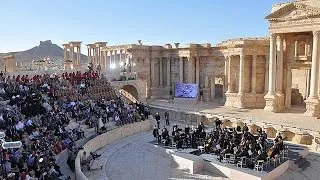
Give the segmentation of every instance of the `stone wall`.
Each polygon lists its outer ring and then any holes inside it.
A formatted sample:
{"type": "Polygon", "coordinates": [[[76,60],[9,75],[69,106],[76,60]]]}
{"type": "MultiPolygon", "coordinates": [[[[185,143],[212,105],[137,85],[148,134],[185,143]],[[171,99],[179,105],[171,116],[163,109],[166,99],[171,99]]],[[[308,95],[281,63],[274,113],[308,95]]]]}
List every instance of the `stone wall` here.
{"type": "Polygon", "coordinates": [[[106,146],[111,143],[117,140],[137,133],[151,130],[154,126],[156,123],[155,121],[152,117],[151,120],[148,120],[139,122],[132,124],[127,125],[116,129],[112,130],[100,135],[89,141],[83,146],[84,149],[78,152],[75,162],[75,171],[76,179],[79,180],[88,180],[88,179],[83,173],[81,169],[80,160],[83,153],[85,150],[89,155],[89,152],[94,152],[101,148],[106,146]]]}
{"type": "Polygon", "coordinates": [[[265,91],[265,81],[266,65],[266,60],[265,56],[258,56],[256,64],[256,93],[262,93],[262,95],[265,91]]]}
{"type": "Polygon", "coordinates": [[[274,138],[278,133],[281,133],[285,140],[295,143],[304,145],[308,145],[310,149],[312,149],[316,151],[320,151],[320,136],[319,132],[308,130],[303,130],[299,128],[295,127],[286,127],[281,125],[267,124],[264,122],[252,122],[252,119],[241,119],[237,117],[232,117],[232,115],[228,116],[223,114],[209,114],[196,112],[192,112],[187,110],[175,109],[166,108],[164,107],[151,105],[150,108],[152,114],[159,113],[162,118],[167,110],[170,115],[170,119],[173,119],[187,123],[191,123],[193,124],[202,122],[206,125],[213,126],[215,123],[215,118],[219,118],[223,122],[223,126],[230,126],[234,127],[238,126],[242,127],[245,122],[248,125],[250,133],[257,134],[257,129],[260,128],[264,129],[270,138],[274,138]]]}
{"type": "MultiPolygon", "coordinates": [[[[307,92],[307,88],[306,90],[307,84],[307,70],[305,69],[292,69],[292,88],[295,89],[299,89],[299,94],[300,92],[302,96],[304,99],[308,96],[306,94],[307,92]]],[[[294,99],[293,101],[295,101],[294,99]]],[[[293,96],[292,97],[293,99],[293,96]]]]}

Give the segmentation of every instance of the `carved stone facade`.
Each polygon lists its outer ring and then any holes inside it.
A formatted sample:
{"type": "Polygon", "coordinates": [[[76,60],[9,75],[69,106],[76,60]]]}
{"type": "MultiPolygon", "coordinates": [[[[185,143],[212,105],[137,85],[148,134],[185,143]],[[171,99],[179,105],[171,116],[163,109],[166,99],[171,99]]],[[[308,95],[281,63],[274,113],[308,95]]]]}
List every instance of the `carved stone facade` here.
{"type": "Polygon", "coordinates": [[[76,67],[80,67],[82,65],[81,60],[81,43],[83,42],[76,41],[72,41],[66,44],[63,44],[64,52],[64,64],[66,69],[72,69],[76,67]],[[76,47],[76,52],[74,51],[75,49],[76,47]]]}
{"type": "Polygon", "coordinates": [[[1,71],[8,72],[16,72],[17,70],[17,66],[16,59],[14,55],[9,55],[5,56],[1,59],[3,59],[3,70],[1,71]]]}
{"type": "Polygon", "coordinates": [[[265,111],[280,112],[286,108],[290,108],[293,105],[305,103],[306,107],[305,116],[320,117],[319,110],[320,106],[319,99],[319,53],[320,8],[320,2],[317,0],[304,0],[273,5],[271,14],[266,17],[270,24],[269,30],[270,32],[270,48],[269,71],[269,77],[268,92],[265,98],[266,102],[265,111]]]}
{"type": "Polygon", "coordinates": [[[179,43],[174,43],[174,46],[167,44],[163,46],[156,46],[142,45],[141,40],[136,44],[132,44],[116,46],[107,46],[101,49],[106,56],[106,68],[105,73],[111,78],[117,78],[118,73],[122,75],[126,74],[132,77],[147,80],[148,98],[152,99],[159,98],[170,99],[173,95],[174,84],[179,82],[190,83],[195,83],[199,85],[199,100],[206,101],[219,101],[223,100],[225,92],[228,90],[227,86],[230,85],[230,92],[226,93],[226,105],[239,107],[264,108],[264,103],[263,94],[265,91],[265,72],[266,57],[268,53],[268,39],[260,38],[249,38],[247,39],[236,39],[223,42],[214,47],[209,44],[189,44],[185,46],[179,46],[179,43]],[[241,71],[239,64],[240,51],[243,59],[243,66],[241,71]],[[240,80],[244,85],[241,90],[242,94],[238,93],[239,85],[240,80]],[[254,86],[251,82],[252,73],[254,73],[256,80],[254,86]],[[252,61],[255,61],[254,65],[255,71],[251,71],[252,61]],[[230,60],[231,65],[227,69],[225,65],[230,60]],[[239,72],[244,72],[242,79],[239,72]],[[230,76],[226,76],[229,70],[230,76]],[[254,88],[251,92],[252,86],[254,88]]]}

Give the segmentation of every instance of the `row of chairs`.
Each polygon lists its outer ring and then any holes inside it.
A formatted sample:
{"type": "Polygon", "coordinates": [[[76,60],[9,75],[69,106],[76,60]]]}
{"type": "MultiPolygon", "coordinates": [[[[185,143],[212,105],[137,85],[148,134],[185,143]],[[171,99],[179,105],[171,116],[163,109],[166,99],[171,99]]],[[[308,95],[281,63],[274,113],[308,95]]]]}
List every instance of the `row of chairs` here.
{"type": "MultiPolygon", "coordinates": [[[[276,155],[272,158],[267,157],[266,161],[262,160],[259,160],[255,163],[254,168],[255,171],[261,172],[264,170],[264,166],[265,167],[269,168],[272,164],[274,168],[281,164],[287,157],[288,159],[288,148],[286,145],[285,148],[277,155],[276,155]]],[[[226,163],[231,163],[235,164],[236,160],[236,158],[234,154],[225,154],[221,162],[226,163]]],[[[241,157],[239,161],[236,163],[237,167],[241,167],[242,168],[247,166],[248,157],[241,157]]],[[[248,159],[252,161],[254,160],[252,159],[248,159]]]]}

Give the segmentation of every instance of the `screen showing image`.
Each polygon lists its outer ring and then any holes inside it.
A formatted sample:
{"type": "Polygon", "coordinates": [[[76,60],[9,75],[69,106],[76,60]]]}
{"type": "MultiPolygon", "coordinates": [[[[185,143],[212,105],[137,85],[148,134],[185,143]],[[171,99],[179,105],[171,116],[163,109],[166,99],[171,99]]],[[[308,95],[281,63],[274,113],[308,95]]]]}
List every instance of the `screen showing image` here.
{"type": "Polygon", "coordinates": [[[176,83],[175,86],[175,97],[184,98],[196,98],[198,95],[198,84],[192,84],[180,83],[176,83]]]}

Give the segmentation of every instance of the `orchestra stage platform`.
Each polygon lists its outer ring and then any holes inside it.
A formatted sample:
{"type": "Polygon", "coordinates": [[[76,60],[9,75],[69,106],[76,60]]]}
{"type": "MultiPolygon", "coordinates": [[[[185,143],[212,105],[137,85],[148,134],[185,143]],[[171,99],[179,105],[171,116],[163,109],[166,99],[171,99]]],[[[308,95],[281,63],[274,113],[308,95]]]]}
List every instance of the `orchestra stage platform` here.
{"type": "Polygon", "coordinates": [[[281,161],[275,168],[272,161],[268,167],[264,166],[264,171],[255,171],[254,169],[245,167],[242,168],[237,166],[236,164],[218,162],[217,155],[211,154],[200,153],[200,150],[196,149],[189,148],[185,149],[177,149],[173,147],[165,146],[162,144],[158,144],[156,140],[155,141],[149,142],[158,148],[162,148],[166,153],[170,154],[172,159],[172,163],[179,168],[183,169],[187,169],[192,174],[196,174],[199,172],[204,170],[226,178],[241,180],[270,180],[275,179],[279,177],[285,173],[288,169],[292,169],[296,170],[309,163],[309,162],[304,159],[309,153],[308,148],[299,145],[287,144],[289,150],[288,153],[288,157],[281,161]]]}

